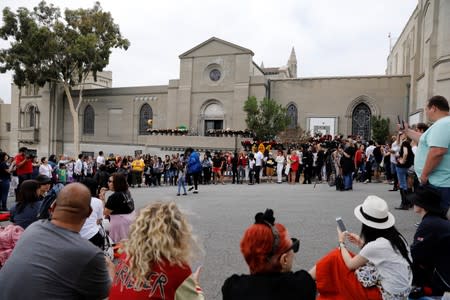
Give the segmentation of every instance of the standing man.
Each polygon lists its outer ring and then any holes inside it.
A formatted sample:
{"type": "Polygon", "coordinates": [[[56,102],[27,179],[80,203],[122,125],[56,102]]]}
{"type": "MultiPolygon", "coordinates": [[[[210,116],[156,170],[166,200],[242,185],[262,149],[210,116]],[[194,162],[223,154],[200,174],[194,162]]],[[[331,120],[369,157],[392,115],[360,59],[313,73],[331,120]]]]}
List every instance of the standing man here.
{"type": "Polygon", "coordinates": [[[74,183],[62,188],[52,208],[52,220],[42,220],[35,222],[27,228],[16,245],[12,254],[0,271],[0,299],[103,299],[107,297],[111,283],[111,275],[114,271],[112,262],[108,262],[102,251],[87,240],[82,238],[79,233],[87,217],[89,217],[92,211],[90,204],[91,196],[87,187],[78,183],[74,183]]]}
{"type": "Polygon", "coordinates": [[[414,131],[405,124],[405,133],[413,140],[418,142],[418,146],[414,162],[414,167],[420,182],[423,186],[428,184],[441,191],[441,208],[448,209],[450,205],[450,153],[448,149],[450,146],[450,127],[449,104],[446,98],[442,96],[433,96],[428,101],[424,110],[427,117],[433,124],[430,128],[423,133],[414,131]]]}
{"type": "Polygon", "coordinates": [[[264,156],[263,153],[264,149],[265,149],[263,144],[260,144],[258,148],[258,152],[255,155],[255,182],[259,184],[260,183],[261,169],[262,171],[263,161],[264,156]]]}
{"type": "Polygon", "coordinates": [[[101,165],[105,165],[106,163],[106,162],[103,151],[99,151],[99,154],[96,159],[96,164],[97,169],[99,169],[101,165]]]}
{"type": "Polygon", "coordinates": [[[144,160],[143,160],[139,154],[137,154],[135,158],[131,164],[132,170],[132,186],[134,186],[136,184],[139,186],[137,187],[141,187],[142,181],[143,173],[145,166],[144,160]]]}
{"type": "Polygon", "coordinates": [[[79,154],[78,157],[77,161],[75,162],[74,169],[74,177],[77,182],[81,182],[84,178],[86,174],[86,170],[85,165],[83,154],[79,154]]]}
{"type": "Polygon", "coordinates": [[[16,170],[19,181],[19,184],[17,188],[18,189],[23,181],[30,179],[32,179],[33,168],[32,164],[33,158],[26,155],[26,153],[28,149],[25,147],[21,147],[20,149],[19,147],[19,152],[15,157],[16,170]]]}
{"type": "MultiPolygon", "coordinates": [[[[202,168],[201,162],[200,161],[200,157],[199,153],[195,151],[191,148],[187,148],[185,152],[185,157],[187,157],[187,173],[193,177],[194,189],[194,194],[198,194],[198,182],[201,174],[202,168]]],[[[189,190],[193,190],[192,186],[189,190]]]]}

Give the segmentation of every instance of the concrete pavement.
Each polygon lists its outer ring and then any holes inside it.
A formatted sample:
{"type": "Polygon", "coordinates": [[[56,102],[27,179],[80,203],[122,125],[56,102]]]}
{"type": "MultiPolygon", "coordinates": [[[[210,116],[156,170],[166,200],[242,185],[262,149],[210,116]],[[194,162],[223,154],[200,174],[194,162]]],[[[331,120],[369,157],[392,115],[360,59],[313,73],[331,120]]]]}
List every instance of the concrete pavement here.
{"type": "Polygon", "coordinates": [[[362,224],[352,215],[354,207],[362,203],[366,196],[372,194],[377,195],[386,200],[396,219],[396,227],[410,243],[416,228],[413,224],[421,219],[411,211],[399,211],[394,209],[400,202],[399,192],[388,192],[390,185],[379,183],[366,184],[356,183],[353,191],[339,192],[325,184],[309,185],[268,184],[264,183],[258,185],[235,185],[231,184],[199,186],[199,195],[189,192],[189,196],[176,196],[176,187],[138,188],[131,189],[138,209],[157,200],[167,201],[174,200],[186,212],[203,251],[198,256],[192,267],[203,265],[203,271],[199,279],[207,299],[221,299],[221,287],[225,279],[234,273],[248,273],[247,266],[240,252],[239,243],[245,229],[253,223],[255,214],[268,208],[274,209],[276,220],[286,226],[292,236],[300,238],[301,242],[300,250],[296,255],[294,269],[308,269],[332,248],[337,246],[336,224],[335,217],[341,216],[349,231],[359,233],[362,224]]]}

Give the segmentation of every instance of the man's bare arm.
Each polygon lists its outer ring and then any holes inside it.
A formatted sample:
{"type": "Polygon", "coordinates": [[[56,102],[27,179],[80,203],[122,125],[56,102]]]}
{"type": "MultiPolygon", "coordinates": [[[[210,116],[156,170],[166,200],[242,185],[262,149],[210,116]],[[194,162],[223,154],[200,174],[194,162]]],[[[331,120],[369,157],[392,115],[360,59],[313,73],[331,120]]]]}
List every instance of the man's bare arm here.
{"type": "Polygon", "coordinates": [[[442,160],[443,156],[447,153],[448,149],[447,148],[437,147],[430,147],[425,163],[420,179],[421,184],[422,183],[426,183],[428,180],[429,175],[432,173],[435,168],[439,165],[442,160]]]}

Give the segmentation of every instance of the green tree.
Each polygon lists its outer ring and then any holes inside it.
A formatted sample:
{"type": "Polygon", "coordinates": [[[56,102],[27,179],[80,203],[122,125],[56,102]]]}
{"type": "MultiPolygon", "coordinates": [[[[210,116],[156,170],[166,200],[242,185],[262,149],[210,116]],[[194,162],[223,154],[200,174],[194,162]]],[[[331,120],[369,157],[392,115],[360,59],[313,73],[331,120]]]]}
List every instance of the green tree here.
{"type": "Polygon", "coordinates": [[[247,127],[255,133],[255,138],[259,140],[273,140],[277,134],[286,129],[286,128],[290,121],[287,115],[287,109],[283,107],[274,100],[272,99],[265,98],[260,102],[253,96],[248,98],[244,105],[244,110],[247,114],[246,121],[247,127]]]}
{"type": "Polygon", "coordinates": [[[389,130],[390,120],[387,118],[385,119],[380,116],[372,116],[371,121],[372,135],[372,139],[378,142],[379,143],[384,143],[388,140],[389,134],[389,130]]]}
{"type": "Polygon", "coordinates": [[[59,84],[63,86],[68,102],[73,122],[75,151],[80,154],[79,137],[79,109],[83,99],[83,87],[88,75],[92,74],[95,81],[97,72],[102,71],[108,64],[112,48],[121,48],[126,50],[129,46],[129,40],[122,38],[118,25],[114,23],[112,16],[109,12],[104,12],[98,1],[91,9],[78,9],[74,10],[66,9],[63,18],[59,8],[42,0],[31,12],[25,7],[18,8],[16,13],[12,12],[9,7],[3,8],[3,23],[0,29],[0,38],[10,42],[10,48],[0,50],[0,72],[13,71],[13,81],[20,88],[27,85],[36,85],[43,86],[46,82],[59,84]],[[76,85],[79,89],[78,100],[75,104],[71,92],[76,85]]]}

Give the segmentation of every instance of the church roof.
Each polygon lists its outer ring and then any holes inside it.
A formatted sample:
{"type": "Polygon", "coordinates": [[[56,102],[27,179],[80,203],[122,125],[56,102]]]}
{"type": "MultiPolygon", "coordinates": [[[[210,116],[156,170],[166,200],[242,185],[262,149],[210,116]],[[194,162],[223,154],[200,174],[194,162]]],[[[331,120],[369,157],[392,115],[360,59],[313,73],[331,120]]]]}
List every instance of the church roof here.
{"type": "Polygon", "coordinates": [[[216,37],[211,37],[211,38],[198,45],[183,53],[179,56],[180,59],[183,58],[194,56],[193,53],[202,48],[210,44],[217,43],[226,46],[227,51],[225,53],[225,49],[223,49],[224,53],[214,53],[218,55],[223,54],[231,54],[230,50],[235,54],[251,54],[253,57],[254,53],[251,50],[232,43],[218,38],[216,37]]]}
{"type": "Polygon", "coordinates": [[[280,68],[278,67],[270,67],[266,68],[261,68],[264,73],[264,74],[268,75],[269,74],[278,74],[280,72],[280,68]]]}

